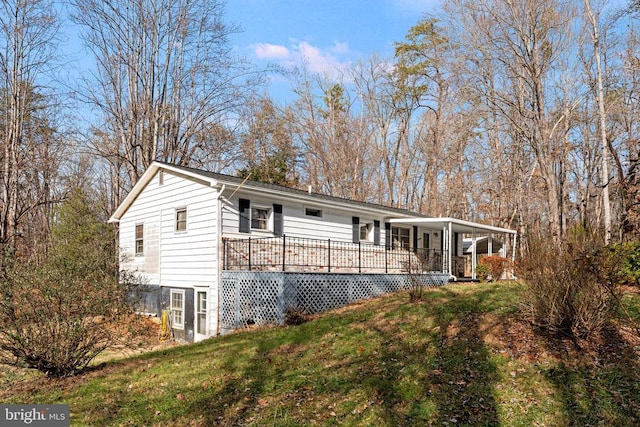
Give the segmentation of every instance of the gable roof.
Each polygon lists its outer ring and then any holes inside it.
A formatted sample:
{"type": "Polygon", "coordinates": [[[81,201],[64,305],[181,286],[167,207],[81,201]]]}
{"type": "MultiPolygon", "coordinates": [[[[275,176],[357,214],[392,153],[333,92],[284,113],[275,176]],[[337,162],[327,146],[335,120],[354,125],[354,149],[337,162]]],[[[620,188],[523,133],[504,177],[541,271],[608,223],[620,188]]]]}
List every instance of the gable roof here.
{"type": "Polygon", "coordinates": [[[357,201],[278,185],[249,180],[243,178],[181,166],[174,165],[158,161],[154,161],[144,173],[112,215],[108,222],[118,222],[138,196],[159,170],[164,170],[189,177],[212,187],[220,187],[225,186],[238,188],[290,198],[304,200],[325,205],[329,204],[337,207],[368,210],[395,216],[425,218],[429,217],[409,210],[385,206],[373,203],[357,201]]]}

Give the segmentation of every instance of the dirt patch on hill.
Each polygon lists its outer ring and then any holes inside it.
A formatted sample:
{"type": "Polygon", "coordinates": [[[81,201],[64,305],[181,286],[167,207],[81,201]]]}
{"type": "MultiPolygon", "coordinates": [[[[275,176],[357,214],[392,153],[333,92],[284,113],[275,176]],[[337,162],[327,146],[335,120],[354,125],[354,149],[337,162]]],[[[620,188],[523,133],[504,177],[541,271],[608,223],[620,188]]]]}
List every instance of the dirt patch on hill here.
{"type": "Polygon", "coordinates": [[[619,363],[623,358],[636,364],[640,357],[640,337],[637,330],[621,322],[615,322],[606,327],[601,333],[587,341],[573,339],[567,336],[548,333],[536,327],[517,314],[506,317],[501,317],[491,313],[480,316],[478,327],[485,343],[500,352],[515,358],[523,358],[532,362],[550,360],[561,360],[566,363],[585,365],[599,365],[603,363],[619,363]]]}

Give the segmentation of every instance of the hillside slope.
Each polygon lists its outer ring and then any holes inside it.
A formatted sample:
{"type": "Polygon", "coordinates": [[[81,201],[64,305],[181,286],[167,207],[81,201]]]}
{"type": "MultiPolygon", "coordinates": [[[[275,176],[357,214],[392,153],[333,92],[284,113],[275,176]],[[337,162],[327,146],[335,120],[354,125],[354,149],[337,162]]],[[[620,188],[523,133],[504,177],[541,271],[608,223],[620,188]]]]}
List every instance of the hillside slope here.
{"type": "MultiPolygon", "coordinates": [[[[70,404],[73,425],[292,425],[511,425],[634,425],[640,423],[640,367],[635,336],[628,327],[612,326],[596,350],[583,351],[568,341],[538,334],[517,315],[522,285],[514,283],[454,285],[428,290],[420,303],[410,303],[406,293],[385,296],[325,314],[299,326],[246,331],[192,345],[180,346],[105,364],[79,377],[53,381],[41,379],[19,381],[1,391],[0,399],[5,402],[70,404]]],[[[632,308],[640,305],[640,297],[636,294],[626,297],[632,308]]]]}

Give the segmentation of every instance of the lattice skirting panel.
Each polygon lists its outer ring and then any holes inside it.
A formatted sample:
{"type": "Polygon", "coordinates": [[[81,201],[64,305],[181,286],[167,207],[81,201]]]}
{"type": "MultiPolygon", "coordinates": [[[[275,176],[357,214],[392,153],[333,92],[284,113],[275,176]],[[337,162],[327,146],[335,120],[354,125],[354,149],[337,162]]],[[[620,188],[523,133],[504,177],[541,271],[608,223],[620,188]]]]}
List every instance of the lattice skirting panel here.
{"type": "MultiPolygon", "coordinates": [[[[226,271],[222,273],[221,294],[221,328],[224,332],[253,325],[284,324],[285,314],[288,309],[295,309],[312,314],[343,306],[354,302],[388,293],[409,289],[412,285],[411,277],[407,274],[350,274],[275,272],[253,271],[226,271]]],[[[440,273],[424,273],[420,278],[424,286],[441,286],[447,283],[449,275],[440,273]]]]}

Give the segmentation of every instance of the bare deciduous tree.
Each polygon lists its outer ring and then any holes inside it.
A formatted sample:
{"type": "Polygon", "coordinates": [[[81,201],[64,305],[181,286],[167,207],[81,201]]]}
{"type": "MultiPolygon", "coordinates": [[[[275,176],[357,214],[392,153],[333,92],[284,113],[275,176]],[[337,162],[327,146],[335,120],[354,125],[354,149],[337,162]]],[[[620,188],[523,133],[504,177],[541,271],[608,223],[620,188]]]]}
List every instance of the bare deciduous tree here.
{"type": "MultiPolygon", "coordinates": [[[[74,20],[84,28],[84,40],[96,59],[96,70],[92,79],[87,79],[82,96],[101,113],[102,120],[92,144],[96,153],[108,160],[122,187],[113,191],[126,191],[153,160],[161,160],[182,165],[215,163],[217,159],[210,159],[211,149],[220,135],[216,128],[225,124],[228,114],[243,103],[249,74],[242,61],[232,55],[227,37],[238,29],[223,20],[224,2],[218,0],[198,1],[174,0],[75,0],[74,20]]],[[[218,150],[220,157],[226,155],[218,150]]]]}
{"type": "MultiPolygon", "coordinates": [[[[508,145],[502,149],[502,153],[513,153],[512,161],[520,162],[528,171],[519,173],[519,178],[525,181],[534,177],[540,180],[545,195],[543,216],[553,237],[559,238],[563,232],[561,225],[561,206],[562,192],[558,180],[558,166],[562,152],[562,135],[565,107],[553,94],[559,91],[564,92],[559,79],[560,60],[567,51],[567,29],[573,17],[573,10],[568,2],[555,0],[515,1],[489,0],[478,2],[462,0],[452,0],[449,8],[450,20],[461,27],[458,34],[460,44],[468,47],[466,64],[469,73],[475,76],[472,87],[487,109],[491,117],[500,118],[503,138],[507,137],[508,145]]],[[[523,189],[531,185],[520,185],[515,187],[523,189]]]]}
{"type": "Polygon", "coordinates": [[[301,151],[301,178],[316,191],[356,200],[370,200],[375,190],[371,178],[374,169],[371,165],[372,155],[368,149],[369,131],[362,117],[353,113],[352,109],[355,102],[344,84],[325,77],[308,75],[302,70],[296,91],[298,98],[293,109],[289,110],[289,118],[294,123],[293,136],[301,151]]]}
{"type": "Polygon", "coordinates": [[[601,52],[600,26],[598,17],[591,8],[591,4],[589,0],[584,0],[585,13],[590,25],[593,48],[596,66],[596,99],[598,108],[599,126],[599,133],[601,148],[601,164],[602,206],[604,230],[604,240],[607,245],[611,238],[612,225],[610,199],[609,196],[610,181],[608,165],[609,159],[609,146],[607,138],[607,117],[605,109],[604,82],[603,70],[601,52]]]}
{"type": "Polygon", "coordinates": [[[48,206],[53,189],[55,173],[54,169],[58,162],[51,162],[55,150],[52,145],[56,140],[51,123],[47,118],[53,98],[45,94],[47,90],[39,84],[52,65],[55,53],[54,40],[58,30],[58,22],[53,3],[47,0],[13,0],[1,2],[0,11],[0,156],[1,161],[0,192],[0,241],[11,254],[15,251],[20,230],[21,222],[26,223],[27,218],[34,220],[35,208],[48,206]]]}

